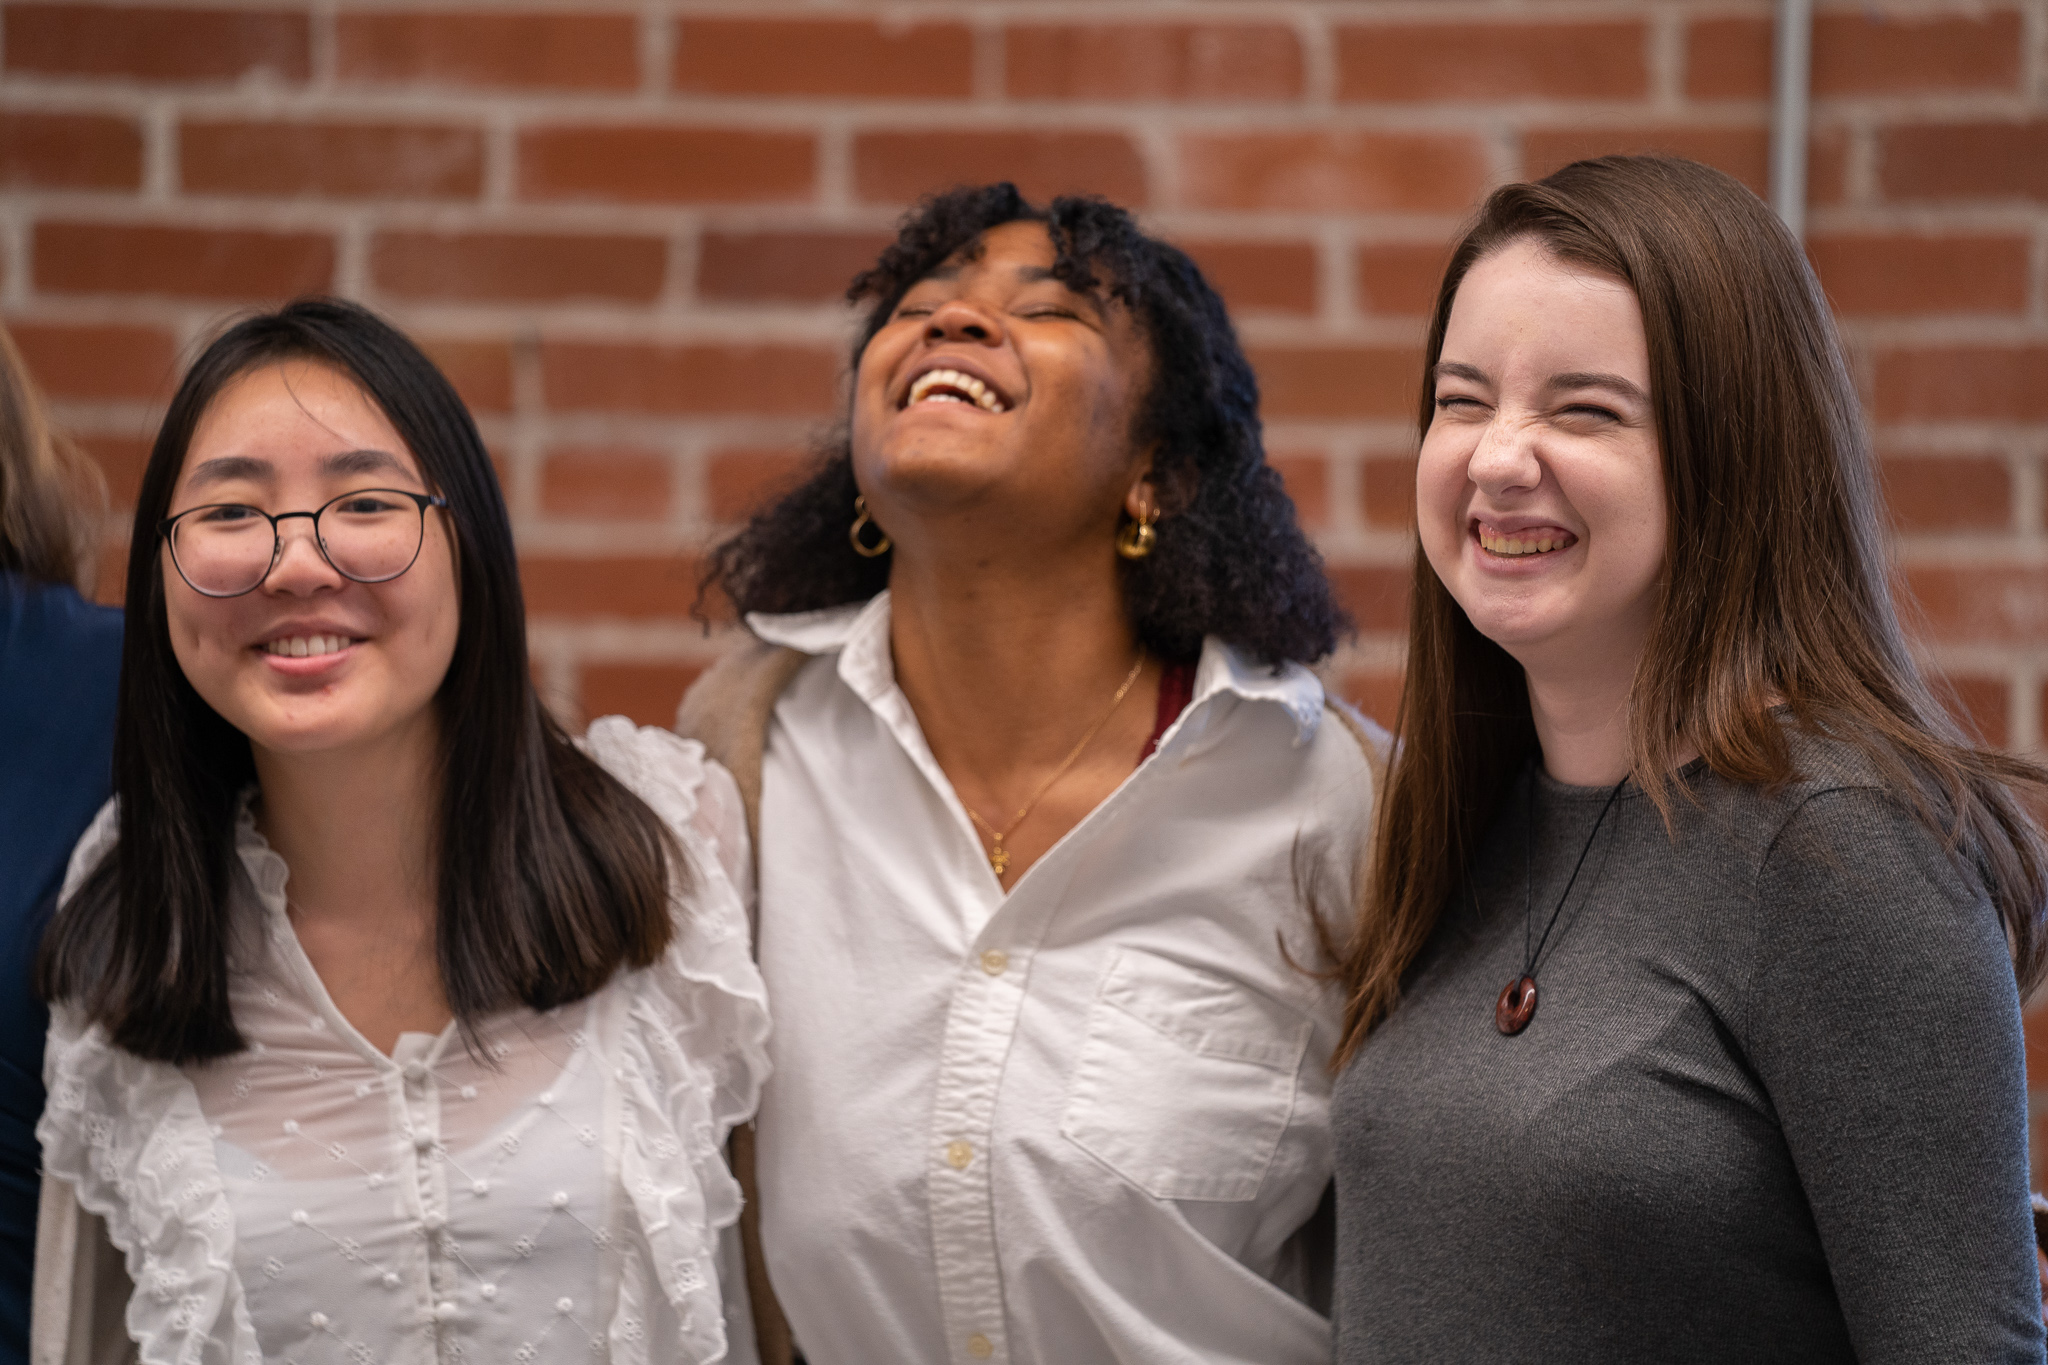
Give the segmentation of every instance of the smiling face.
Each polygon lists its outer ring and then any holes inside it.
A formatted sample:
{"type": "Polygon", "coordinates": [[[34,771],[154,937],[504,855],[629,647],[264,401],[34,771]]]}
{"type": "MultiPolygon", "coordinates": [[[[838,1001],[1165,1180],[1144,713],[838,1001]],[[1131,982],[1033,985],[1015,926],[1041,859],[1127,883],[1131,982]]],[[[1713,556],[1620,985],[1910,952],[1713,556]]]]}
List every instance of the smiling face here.
{"type": "MultiPolygon", "coordinates": [[[[458,632],[459,604],[454,552],[443,511],[425,513],[421,551],[409,569],[389,582],[363,585],[342,576],[318,553],[307,517],[281,522],[282,552],[263,584],[242,596],[212,599],[193,590],[174,566],[168,546],[159,551],[170,640],[179,665],[200,696],[262,751],[306,754],[374,744],[409,731],[432,734],[432,701],[452,658],[458,632]]],[[[275,514],[314,510],[343,493],[375,487],[429,493],[418,462],[383,413],[349,377],[322,364],[296,360],[264,365],[235,378],[208,406],[195,429],[170,501],[169,516],[207,504],[245,504],[275,514]]]]}
{"type": "Polygon", "coordinates": [[[1514,240],[1474,264],[1458,286],[1434,379],[1436,409],[1422,446],[1416,479],[1421,544],[1434,570],[1478,630],[1531,670],[1571,674],[1632,669],[1651,628],[1666,556],[1667,512],[1659,442],[1651,406],[1648,350],[1639,304],[1626,282],[1561,261],[1534,237],[1514,240]]]}
{"type": "Polygon", "coordinates": [[[1075,293],[1051,275],[1056,255],[1046,229],[1035,222],[1015,222],[989,229],[974,252],[962,252],[912,287],[862,353],[855,378],[852,441],[857,478],[877,519],[899,545],[917,546],[925,522],[962,510],[996,512],[986,523],[992,534],[1014,534],[1040,554],[1057,544],[1078,543],[1107,556],[1120,512],[1148,499],[1149,491],[1133,491],[1150,462],[1131,442],[1133,418],[1149,376],[1149,347],[1127,309],[1104,298],[1075,293]]]}

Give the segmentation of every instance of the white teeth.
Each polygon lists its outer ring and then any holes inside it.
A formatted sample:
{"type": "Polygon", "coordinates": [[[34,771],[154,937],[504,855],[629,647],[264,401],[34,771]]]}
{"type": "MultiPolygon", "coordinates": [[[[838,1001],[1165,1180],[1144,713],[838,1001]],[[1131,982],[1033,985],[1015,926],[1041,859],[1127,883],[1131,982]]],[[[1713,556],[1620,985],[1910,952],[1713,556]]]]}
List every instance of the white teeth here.
{"type": "Polygon", "coordinates": [[[1482,526],[1478,531],[1478,537],[1483,548],[1491,553],[1506,557],[1526,556],[1566,548],[1575,541],[1568,535],[1543,534],[1524,538],[1492,533],[1482,526]]]}
{"type": "Polygon", "coordinates": [[[336,635],[317,635],[308,637],[291,637],[272,641],[262,646],[266,653],[288,657],[313,657],[338,652],[355,642],[348,638],[336,635]]]}
{"type": "Polygon", "coordinates": [[[922,374],[913,382],[905,406],[924,401],[972,402],[988,412],[1001,413],[1007,410],[993,390],[974,376],[953,369],[933,369],[922,374]],[[942,388],[951,392],[931,393],[934,388],[942,388]]]}

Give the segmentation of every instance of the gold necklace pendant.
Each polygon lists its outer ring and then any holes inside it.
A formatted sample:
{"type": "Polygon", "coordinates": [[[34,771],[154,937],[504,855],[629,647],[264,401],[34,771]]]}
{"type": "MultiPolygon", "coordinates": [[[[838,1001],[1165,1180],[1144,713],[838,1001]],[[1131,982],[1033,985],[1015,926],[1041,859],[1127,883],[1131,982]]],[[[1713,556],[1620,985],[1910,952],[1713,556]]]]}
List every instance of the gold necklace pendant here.
{"type": "Polygon", "coordinates": [[[995,875],[1000,881],[1013,857],[1003,846],[1003,840],[1018,829],[1045,794],[1067,771],[1114,714],[1140,675],[1146,656],[1141,648],[1132,667],[1115,693],[1108,708],[1051,774],[1012,817],[1007,829],[998,830],[963,800],[962,805],[974,825],[989,835],[992,846],[987,857],[995,875]]]}

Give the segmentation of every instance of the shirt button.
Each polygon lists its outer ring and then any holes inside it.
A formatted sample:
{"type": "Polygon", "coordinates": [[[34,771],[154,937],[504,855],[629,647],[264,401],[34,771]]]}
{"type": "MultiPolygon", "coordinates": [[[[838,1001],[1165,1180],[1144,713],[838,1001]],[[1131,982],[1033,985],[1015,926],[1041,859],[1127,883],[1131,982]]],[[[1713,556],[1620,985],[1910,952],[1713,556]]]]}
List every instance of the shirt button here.
{"type": "Polygon", "coordinates": [[[414,1133],[413,1144],[417,1150],[424,1152],[432,1148],[434,1140],[429,1133],[423,1131],[414,1133]]]}
{"type": "Polygon", "coordinates": [[[946,1145],[945,1156],[948,1163],[954,1170],[964,1170],[973,1160],[973,1149],[971,1144],[963,1140],[956,1140],[946,1145]]]}
{"type": "Polygon", "coordinates": [[[424,1080],[426,1075],[426,1068],[420,1061],[411,1061],[404,1066],[403,1071],[406,1081],[414,1083],[418,1083],[424,1080]]]}
{"type": "Polygon", "coordinates": [[[382,1282],[388,1288],[396,1288],[400,1282],[400,1278],[395,1272],[387,1271],[382,1274],[382,1282]]]}
{"type": "Polygon", "coordinates": [[[1009,961],[1007,953],[999,949],[990,949],[980,955],[980,964],[985,973],[991,976],[1000,976],[1007,968],[1009,961]]]}
{"type": "Polygon", "coordinates": [[[981,1334],[974,1334],[968,1338],[966,1345],[969,1354],[976,1359],[988,1359],[993,1353],[993,1345],[987,1337],[981,1334]]]}
{"type": "Polygon", "coordinates": [[[451,1301],[443,1301],[434,1308],[434,1318],[444,1322],[452,1320],[457,1314],[457,1306],[451,1301]]]}
{"type": "Polygon", "coordinates": [[[431,1212],[426,1214],[422,1221],[425,1231],[431,1236],[439,1234],[445,1228],[445,1220],[440,1214],[431,1212]]]}

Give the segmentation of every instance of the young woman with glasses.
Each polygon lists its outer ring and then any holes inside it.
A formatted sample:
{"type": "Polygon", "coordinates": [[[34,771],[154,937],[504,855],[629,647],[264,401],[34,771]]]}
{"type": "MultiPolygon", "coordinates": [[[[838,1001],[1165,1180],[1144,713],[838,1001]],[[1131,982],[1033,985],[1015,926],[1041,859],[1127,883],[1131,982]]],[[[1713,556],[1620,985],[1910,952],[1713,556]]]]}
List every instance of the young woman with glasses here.
{"type": "Polygon", "coordinates": [[[732,780],[694,745],[611,718],[572,744],[535,699],[510,527],[487,453],[450,385],[408,340],[354,305],[312,300],[234,326],[200,356],[173,399],[145,474],[129,558],[126,650],[117,724],[115,798],[80,844],[39,968],[52,1009],[36,1359],[94,1360],[126,1333],[145,1362],[282,1360],[707,1361],[752,1358],[749,1330],[728,1336],[718,1247],[740,1199],[718,1151],[728,1127],[751,1112],[765,1067],[762,989],[746,950],[747,841],[732,780]]]}

